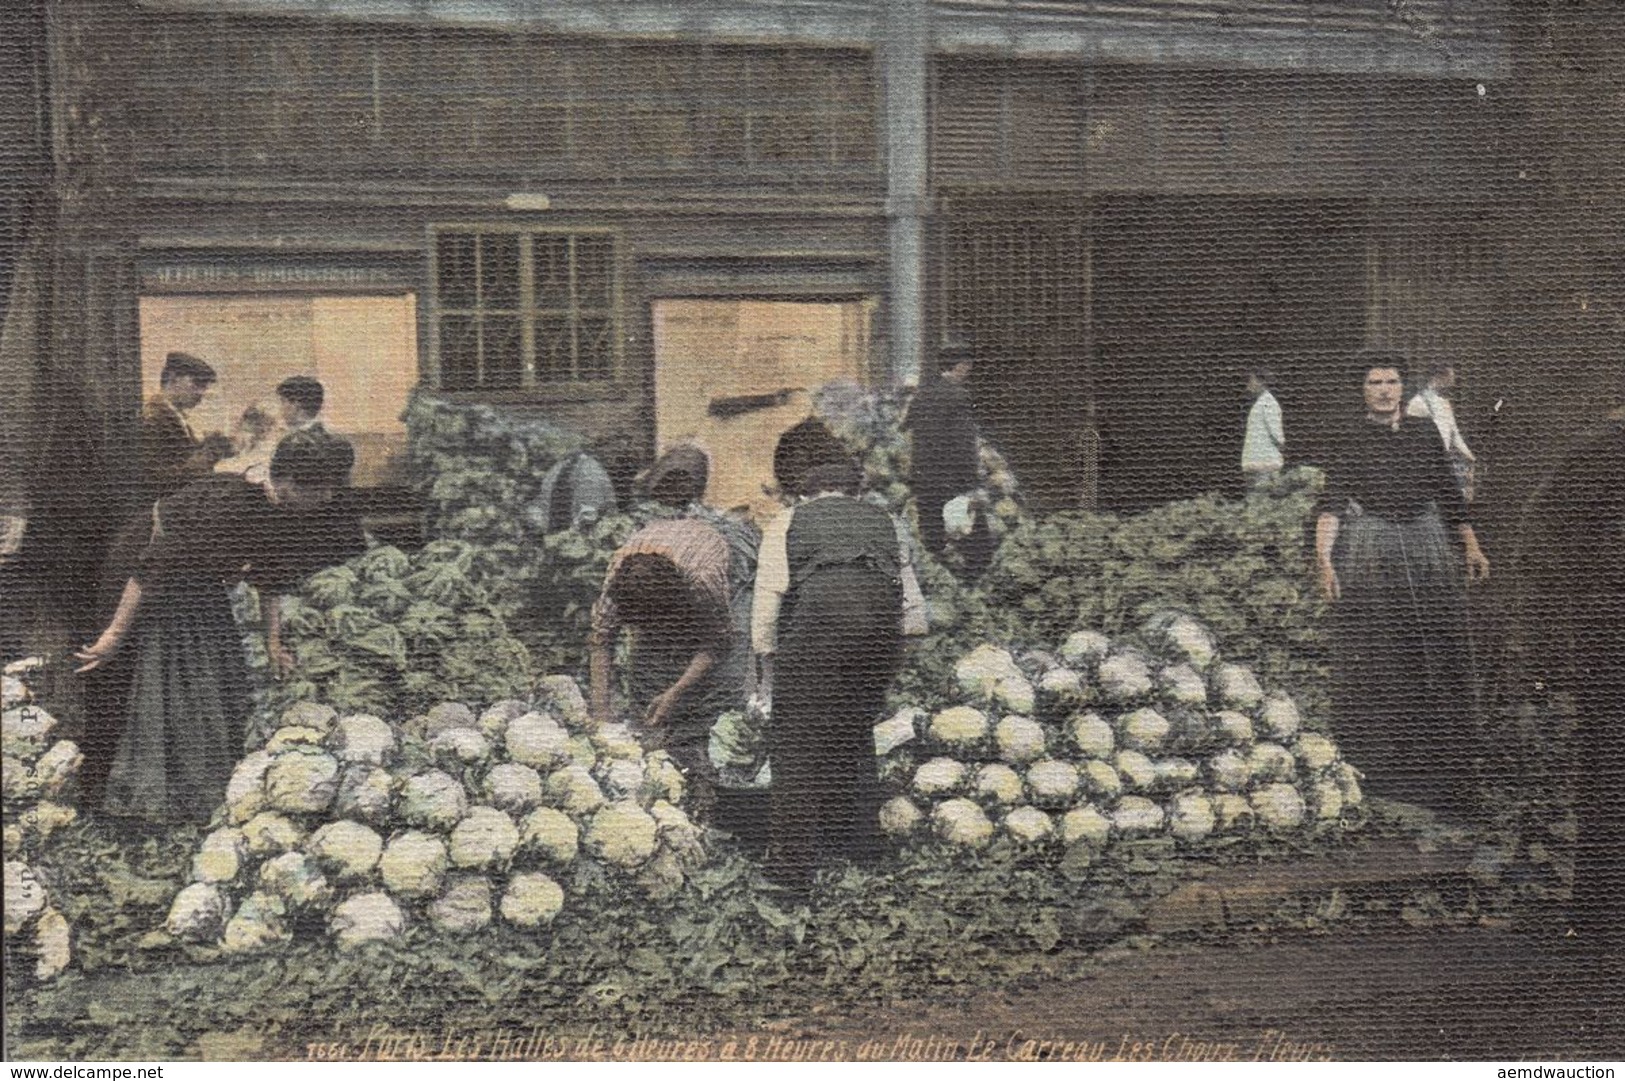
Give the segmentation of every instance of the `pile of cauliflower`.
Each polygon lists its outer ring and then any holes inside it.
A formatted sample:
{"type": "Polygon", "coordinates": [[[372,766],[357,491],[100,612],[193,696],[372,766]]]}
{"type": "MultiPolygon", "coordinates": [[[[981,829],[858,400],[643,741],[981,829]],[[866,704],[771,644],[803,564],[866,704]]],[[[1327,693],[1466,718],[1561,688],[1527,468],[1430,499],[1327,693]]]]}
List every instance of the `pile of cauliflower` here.
{"type": "Polygon", "coordinates": [[[667,754],[645,751],[625,725],[595,725],[577,683],[565,676],[543,679],[535,702],[501,701],[477,714],[464,703],[443,703],[401,725],[367,714],[340,715],[325,705],[303,703],[288,709],[267,744],[238,763],[213,828],[194,854],[191,878],[172,903],[165,930],[181,941],[218,945],[227,954],[274,948],[305,928],[323,927],[340,946],[398,938],[416,923],[446,934],[476,933],[498,919],[523,930],[543,930],[562,911],[581,861],[593,860],[658,898],[673,894],[706,858],[701,832],[682,808],[684,777],[667,754]]]}
{"type": "Polygon", "coordinates": [[[63,798],[82,762],[82,755],[73,741],[50,739],[58,721],[36,703],[28,679],[44,664],[38,657],[9,664],[0,677],[0,726],[3,732],[4,935],[9,951],[15,944],[36,957],[35,976],[46,981],[61,973],[71,961],[71,930],[68,921],[53,904],[41,872],[42,860],[48,861],[50,835],[76,820],[77,810],[63,798]]]}
{"type": "Polygon", "coordinates": [[[955,665],[960,703],[932,713],[914,707],[902,710],[874,729],[882,776],[898,793],[880,812],[885,832],[907,844],[934,837],[955,846],[979,850],[1002,835],[1021,845],[1087,846],[1095,854],[1117,841],[1166,835],[1186,844],[1258,830],[1270,834],[1340,827],[1361,803],[1360,774],[1325,735],[1304,730],[1298,707],[1288,695],[1267,691],[1249,668],[1221,660],[1213,634],[1190,615],[1169,612],[1156,616],[1141,629],[1141,645],[1113,641],[1093,630],[1073,633],[1056,654],[1034,651],[1018,656],[992,645],[979,646],[955,665]]]}

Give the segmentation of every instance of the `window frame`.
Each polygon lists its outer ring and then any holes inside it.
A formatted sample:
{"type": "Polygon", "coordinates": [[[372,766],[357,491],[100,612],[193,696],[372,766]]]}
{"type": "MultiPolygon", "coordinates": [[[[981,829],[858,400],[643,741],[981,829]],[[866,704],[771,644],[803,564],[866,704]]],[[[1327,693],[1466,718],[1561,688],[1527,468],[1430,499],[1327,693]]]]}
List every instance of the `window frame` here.
{"type": "MultiPolygon", "coordinates": [[[[599,400],[624,396],[633,382],[626,358],[626,287],[627,251],[625,230],[614,226],[583,226],[510,222],[431,221],[426,228],[428,264],[427,342],[424,377],[434,393],[456,400],[516,403],[599,400]],[[482,236],[515,236],[518,240],[518,307],[490,310],[519,318],[521,339],[520,387],[444,387],[441,345],[443,319],[449,315],[468,315],[478,320],[488,311],[478,300],[472,308],[445,306],[442,302],[442,281],[439,257],[440,238],[451,235],[482,236]],[[538,323],[545,314],[568,313],[573,336],[572,369],[578,372],[580,363],[579,333],[583,314],[608,316],[611,340],[610,371],[608,378],[543,381],[538,378],[536,344],[538,323]],[[571,237],[570,269],[572,301],[569,309],[545,308],[536,301],[534,260],[536,237],[571,237]],[[610,303],[607,309],[580,305],[576,291],[576,259],[572,239],[580,237],[609,238],[610,303]]],[[[476,253],[474,276],[477,284],[480,264],[476,253]]],[[[483,346],[480,346],[480,372],[484,368],[483,346]]]]}

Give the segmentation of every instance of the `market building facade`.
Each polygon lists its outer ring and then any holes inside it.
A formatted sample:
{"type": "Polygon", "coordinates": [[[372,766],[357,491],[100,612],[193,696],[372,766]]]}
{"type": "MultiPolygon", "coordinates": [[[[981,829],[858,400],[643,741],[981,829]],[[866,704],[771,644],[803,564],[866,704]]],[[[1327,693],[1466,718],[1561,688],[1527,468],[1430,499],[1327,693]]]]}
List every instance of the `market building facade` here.
{"type": "MultiPolygon", "coordinates": [[[[34,509],[70,533],[94,534],[131,472],[132,423],[166,350],[183,347],[221,361],[221,422],[288,370],[312,371],[331,386],[332,424],[357,440],[364,483],[400,481],[401,409],[413,386],[544,415],[589,435],[624,433],[646,452],[683,437],[737,450],[743,477],[827,379],[913,384],[939,341],[965,337],[977,347],[976,405],[1038,506],[1132,508],[1229,484],[1244,411],[1240,374],[1250,362],[1273,366],[1307,448],[1351,350],[1381,344],[1486,373],[1517,346],[1501,322],[1529,166],[1518,131],[1515,13],[1500,4],[1307,0],[1094,3],[1089,0],[748,0],[700,5],[384,0],[48,0],[11,16],[31,109],[7,111],[25,154],[9,166],[33,209],[7,232],[8,463],[34,509]],[[715,398],[781,393],[784,406],[719,420],[715,398]],[[105,493],[79,508],[69,491],[105,493]]],[[[1464,414],[1485,416],[1494,381],[1468,378],[1464,414]]]]}
{"type": "MultiPolygon", "coordinates": [[[[1167,435],[1135,388],[1154,382],[1156,400],[1205,389],[1221,364],[1331,352],[1383,334],[1473,355],[1480,344],[1427,327],[1425,310],[1494,261],[1480,227],[1499,184],[1493,87],[1509,73],[1505,16],[1495,5],[1328,3],[1110,5],[946,0],[894,4],[765,0],[718,5],[597,4],[144,0],[138,3],[49,6],[52,113],[102,113],[85,162],[60,162],[116,188],[71,212],[135,251],[109,295],[141,342],[116,342],[123,369],[185,342],[253,367],[257,350],[338,380],[358,407],[348,427],[386,444],[400,396],[413,384],[554,412],[565,424],[633,429],[651,440],[694,426],[693,402],[663,400],[703,375],[725,394],[721,369],[745,366],[741,391],[837,373],[913,383],[931,343],[947,333],[971,338],[988,360],[978,386],[991,428],[1052,503],[1090,502],[1098,480],[1079,468],[1097,427],[1130,458],[1167,435]],[[750,303],[813,303],[833,309],[811,325],[750,303]],[[107,65],[92,62],[100,42],[133,43],[107,65]]],[[[364,472],[385,474],[387,451],[363,449],[364,472]]],[[[131,415],[133,369],[112,412],[131,415]]],[[[1108,504],[1131,498],[1107,481],[1108,504]]]]}

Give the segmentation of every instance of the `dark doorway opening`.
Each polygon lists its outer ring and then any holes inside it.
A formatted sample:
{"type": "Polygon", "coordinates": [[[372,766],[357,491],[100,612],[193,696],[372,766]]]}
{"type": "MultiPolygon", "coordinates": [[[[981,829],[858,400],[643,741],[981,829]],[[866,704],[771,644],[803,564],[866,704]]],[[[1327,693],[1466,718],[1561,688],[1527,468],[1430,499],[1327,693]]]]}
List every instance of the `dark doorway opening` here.
{"type": "Polygon", "coordinates": [[[1080,505],[1092,491],[1092,447],[1088,435],[1093,392],[1087,339],[1089,298],[1088,209],[1078,197],[1009,193],[945,197],[942,277],[948,333],[973,344],[978,360],[970,389],[983,433],[1007,456],[1031,503],[1047,510],[1080,505]]]}
{"type": "Polygon", "coordinates": [[[1289,462],[1316,461],[1335,417],[1347,412],[1349,360],[1365,339],[1367,308],[1367,208],[1357,201],[1176,196],[1099,196],[1006,192],[944,196],[940,274],[945,332],[972,341],[980,359],[971,388],[983,431],[1005,452],[1034,505],[1044,509],[1084,506],[1129,511],[1210,491],[1241,492],[1240,449],[1249,407],[1245,372],[1255,363],[1271,368],[1287,424],[1289,462]]]}
{"type": "Polygon", "coordinates": [[[1250,400],[1245,373],[1255,363],[1271,368],[1285,419],[1288,463],[1319,459],[1331,407],[1348,393],[1338,382],[1365,336],[1365,209],[1360,203],[1206,197],[1110,197],[1096,200],[1093,218],[1093,337],[1097,378],[1097,422],[1101,438],[1100,506],[1126,511],[1215,490],[1241,492],[1240,452],[1250,400]]]}

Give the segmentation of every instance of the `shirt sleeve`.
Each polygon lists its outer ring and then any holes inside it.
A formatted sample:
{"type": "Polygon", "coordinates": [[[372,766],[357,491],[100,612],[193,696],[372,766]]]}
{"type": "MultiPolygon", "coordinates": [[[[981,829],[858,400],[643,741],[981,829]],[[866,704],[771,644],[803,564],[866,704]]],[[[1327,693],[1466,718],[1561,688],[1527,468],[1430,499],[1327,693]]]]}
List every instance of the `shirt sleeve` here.
{"type": "Polygon", "coordinates": [[[764,533],[758,553],[751,625],[752,647],[757,654],[773,654],[776,650],[777,621],[783,596],[789,589],[787,537],[794,510],[790,509],[783,512],[770,523],[764,533]]]}
{"type": "Polygon", "coordinates": [[[1443,445],[1431,438],[1428,442],[1433,454],[1431,469],[1434,485],[1434,497],[1441,513],[1447,523],[1453,527],[1471,523],[1469,508],[1458,484],[1450,456],[1443,445]]]}
{"type": "Polygon", "coordinates": [[[902,586],[902,633],[906,636],[922,636],[930,630],[925,601],[913,563],[911,540],[906,526],[894,516],[893,521],[899,544],[899,570],[902,586]]]}
{"type": "Polygon", "coordinates": [[[1284,447],[1285,441],[1282,413],[1279,403],[1272,396],[1266,415],[1269,435],[1275,447],[1280,448],[1284,447]]]}
{"type": "Polygon", "coordinates": [[[532,507],[541,522],[540,533],[545,535],[567,528],[569,523],[556,523],[551,520],[551,509],[555,491],[565,464],[562,460],[553,464],[543,476],[532,507]]]}
{"type": "Polygon", "coordinates": [[[1345,432],[1338,432],[1333,435],[1333,442],[1323,466],[1324,481],[1322,491],[1315,510],[1316,517],[1328,515],[1341,519],[1346,512],[1351,495],[1346,477],[1347,457],[1354,449],[1345,432]]]}
{"type": "Polygon", "coordinates": [[[1473,460],[1473,455],[1464,438],[1456,421],[1453,405],[1446,401],[1441,403],[1441,423],[1445,426],[1447,433],[1447,446],[1450,452],[1469,461],[1473,460]]]}
{"type": "Polygon", "coordinates": [[[590,455],[579,461],[575,477],[576,487],[572,509],[578,515],[589,506],[601,515],[611,513],[616,509],[616,499],[611,481],[605,468],[590,455]]]}

